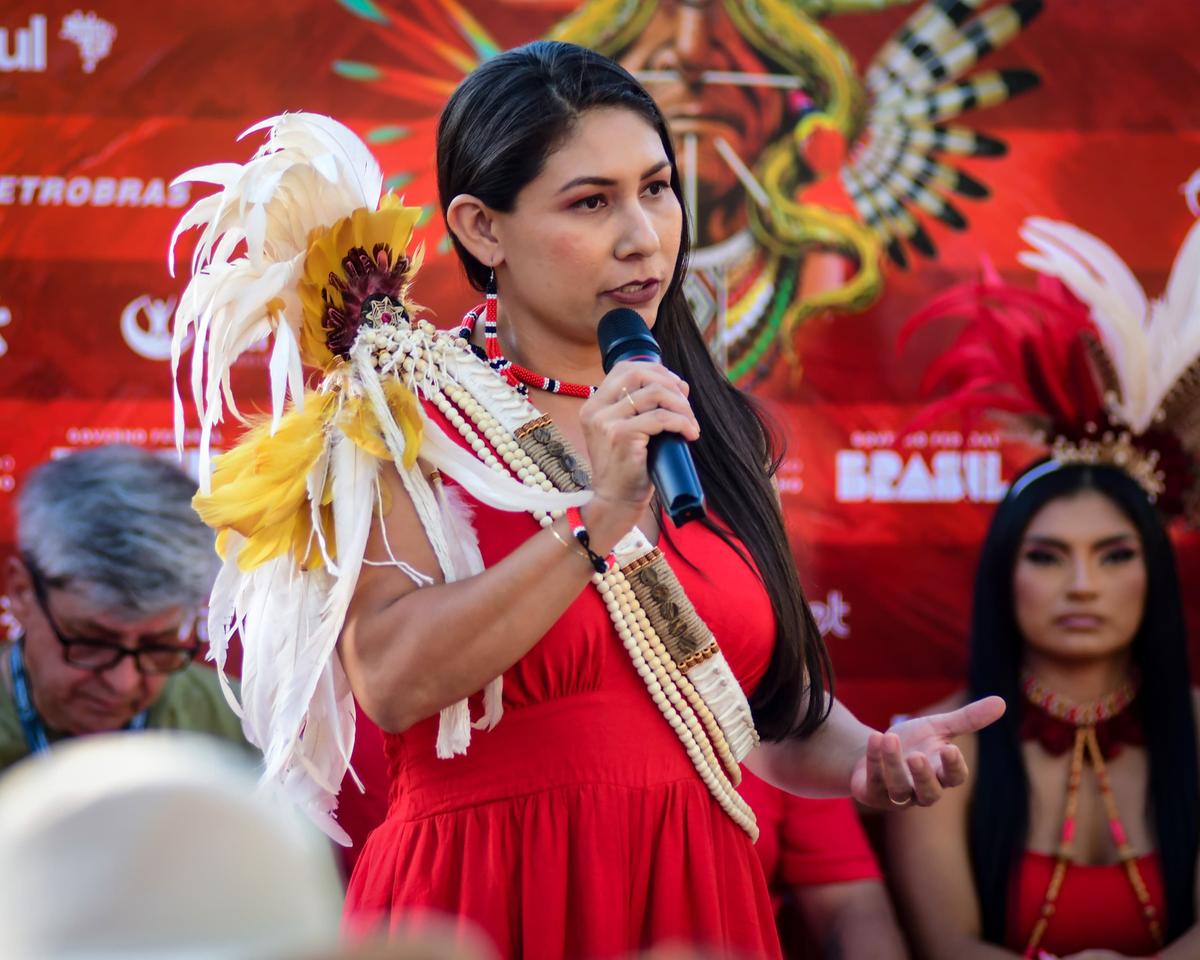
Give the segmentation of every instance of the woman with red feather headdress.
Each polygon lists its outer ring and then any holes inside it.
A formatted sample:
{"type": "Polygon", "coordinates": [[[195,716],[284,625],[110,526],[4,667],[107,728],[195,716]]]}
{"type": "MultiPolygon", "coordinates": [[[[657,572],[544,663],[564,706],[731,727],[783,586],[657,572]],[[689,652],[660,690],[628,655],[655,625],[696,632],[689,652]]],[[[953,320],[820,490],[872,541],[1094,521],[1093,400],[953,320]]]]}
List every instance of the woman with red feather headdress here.
{"type": "Polygon", "coordinates": [[[1010,707],[1002,722],[958,742],[975,773],[972,787],[935,808],[893,818],[889,826],[890,858],[921,954],[932,958],[1193,957],[1200,955],[1196,877],[1200,834],[1196,704],[1190,681],[1180,588],[1167,524],[1174,519],[1200,521],[1200,222],[1189,231],[1162,299],[1150,303],[1128,267],[1100,240],[1071,225],[1033,218],[1021,233],[1032,249],[1019,258],[1042,274],[1036,290],[1005,286],[989,268],[980,283],[946,293],[909,322],[908,331],[938,318],[969,317],[955,344],[928,372],[926,385],[951,388],[922,419],[957,411],[969,419],[991,412],[1048,452],[1015,479],[991,522],[976,575],[966,697],[1000,694],[1010,707]]]}

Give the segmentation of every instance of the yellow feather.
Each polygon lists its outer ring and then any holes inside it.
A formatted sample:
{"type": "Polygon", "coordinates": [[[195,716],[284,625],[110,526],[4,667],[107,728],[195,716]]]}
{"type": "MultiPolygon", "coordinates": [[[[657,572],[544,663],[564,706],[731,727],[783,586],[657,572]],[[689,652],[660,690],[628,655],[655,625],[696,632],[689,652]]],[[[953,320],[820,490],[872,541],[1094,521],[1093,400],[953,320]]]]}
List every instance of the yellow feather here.
{"type": "MultiPolygon", "coordinates": [[[[289,552],[303,569],[317,569],[324,561],[313,526],[307,479],[325,448],[327,423],[336,416],[336,425],[355,445],[381,460],[391,460],[376,413],[362,397],[353,398],[338,406],[336,394],[308,392],[302,411],[293,409],[281,420],[278,430],[271,435],[269,420],[258,423],[234,448],[216,459],[210,494],[197,494],[192,503],[203,521],[218,531],[217,548],[224,558],[230,530],[239,533],[245,540],[236,556],[239,568],[246,572],[289,552]]],[[[417,460],[422,436],[422,423],[417,398],[398,379],[390,379],[384,388],[390,412],[405,437],[403,466],[410,469],[417,460]]],[[[332,502],[332,477],[320,491],[319,517],[330,558],[336,556],[332,502]]]]}
{"type": "Polygon", "coordinates": [[[359,447],[376,458],[386,460],[391,458],[382,436],[376,416],[368,403],[361,397],[356,397],[346,403],[337,422],[339,429],[353,442],[359,447]]]}
{"type": "MultiPolygon", "coordinates": [[[[422,435],[422,424],[417,398],[398,379],[392,378],[385,383],[384,390],[390,413],[402,432],[405,440],[403,463],[404,469],[410,469],[417,459],[422,435]]],[[[338,426],[348,438],[363,450],[380,459],[390,460],[391,456],[387,448],[377,416],[365,399],[360,397],[347,402],[338,421],[338,426]]]]}
{"type": "MultiPolygon", "coordinates": [[[[225,551],[229,531],[235,531],[246,539],[237,556],[238,567],[246,571],[290,551],[308,568],[321,563],[320,549],[314,550],[306,481],[325,445],[326,422],[336,409],[336,397],[332,394],[307,393],[303,411],[294,409],[283,418],[278,429],[272,436],[269,422],[262,422],[247,433],[235,447],[216,459],[210,494],[197,494],[192,503],[203,521],[219,531],[218,549],[225,551]]],[[[324,530],[331,541],[332,522],[324,530]]]]}
{"type": "Polygon", "coordinates": [[[393,379],[385,384],[385,393],[394,421],[401,427],[405,440],[405,451],[403,462],[404,469],[411,469],[416,461],[421,443],[423,426],[417,398],[398,380],[393,379]]]}

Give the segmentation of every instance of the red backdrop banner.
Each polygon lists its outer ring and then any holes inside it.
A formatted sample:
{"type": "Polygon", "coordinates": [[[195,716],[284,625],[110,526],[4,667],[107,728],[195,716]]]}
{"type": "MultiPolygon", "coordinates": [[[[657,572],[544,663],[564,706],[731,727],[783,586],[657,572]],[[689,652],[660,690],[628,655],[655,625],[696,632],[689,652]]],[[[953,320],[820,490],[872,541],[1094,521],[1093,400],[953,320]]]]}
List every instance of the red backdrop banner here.
{"type": "MultiPolygon", "coordinates": [[[[697,310],[735,377],[765,400],[790,441],[780,482],[801,574],[833,653],[844,699],[876,724],[940,697],[962,678],[974,561],[994,503],[1031,454],[985,426],[966,434],[954,423],[905,436],[905,427],[921,408],[920,374],[956,331],[924,328],[902,354],[895,348],[898,327],[933,295],[974,275],[985,254],[1010,281],[1032,282],[1016,262],[1019,224],[1030,214],[1069,220],[1111,243],[1153,296],[1160,293],[1177,247],[1192,221],[1179,187],[1200,164],[1200,6],[1192,1],[1046,0],[1038,16],[1008,31],[974,71],[1007,69],[1014,96],[984,108],[986,97],[947,121],[1004,143],[1004,154],[950,158],[987,193],[952,199],[966,223],[960,230],[907,202],[937,251],[926,258],[904,243],[909,267],[884,266],[877,298],[826,311],[800,310],[820,290],[840,293],[854,274],[852,228],[825,253],[778,257],[766,252],[746,229],[747,189],[714,147],[718,135],[753,168],[758,155],[783,137],[799,136],[796,202],[856,214],[847,183],[863,170],[886,119],[875,107],[892,93],[878,86],[863,97],[857,121],[839,127],[833,104],[839,86],[863,87],[870,62],[922,4],[889,0],[797,3],[771,49],[735,16],[739,2],[701,6],[707,47],[684,51],[675,0],[623,4],[628,22],[618,42],[597,33],[596,44],[641,73],[672,119],[698,224],[697,310]],[[710,280],[728,264],[728,244],[773,279],[771,311],[734,297],[716,308],[710,280]],[[685,56],[704,60],[703,123],[685,103],[677,69],[685,56]],[[809,65],[825,61],[844,64],[827,77],[809,65]]],[[[12,550],[14,492],[29,467],[62,451],[121,439],[173,453],[168,332],[191,252],[184,240],[178,279],[167,273],[167,245],[174,223],[203,190],[169,183],[191,165],[246,158],[260,140],[234,141],[251,124],[282,111],[309,110],[335,115],[369,140],[392,187],[429,211],[420,233],[431,250],[414,295],[448,325],[476,300],[447,251],[436,208],[432,137],[438,112],[455,83],[478,60],[539,35],[581,36],[574,0],[269,0],[147,5],[133,0],[98,0],[89,4],[9,0],[0,11],[0,553],[12,550]]],[[[236,387],[252,401],[266,402],[266,353],[259,349],[239,361],[236,387]]],[[[1196,583],[1200,546],[1194,533],[1176,531],[1184,584],[1196,583]]],[[[1186,590],[1194,636],[1200,636],[1200,591],[1186,590]]],[[[1005,6],[983,0],[979,14],[1005,6]]]]}

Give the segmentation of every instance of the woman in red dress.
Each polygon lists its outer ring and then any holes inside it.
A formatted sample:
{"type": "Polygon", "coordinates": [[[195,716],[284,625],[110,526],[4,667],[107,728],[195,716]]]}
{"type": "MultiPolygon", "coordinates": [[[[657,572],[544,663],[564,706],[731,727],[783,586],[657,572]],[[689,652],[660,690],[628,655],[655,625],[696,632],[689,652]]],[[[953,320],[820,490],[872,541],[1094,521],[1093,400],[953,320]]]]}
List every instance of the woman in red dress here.
{"type": "Polygon", "coordinates": [[[1191,693],[1180,595],[1170,542],[1146,495],[1133,479],[1115,467],[1056,464],[1048,460],[1017,481],[993,520],[977,573],[968,693],[933,709],[948,709],[969,695],[997,692],[1011,698],[1013,718],[961,743],[977,779],[935,809],[915,811],[888,825],[892,865],[923,956],[950,960],[1061,957],[1193,957],[1199,942],[1195,881],[1200,795],[1197,790],[1196,716],[1191,693]]]}
{"type": "Polygon", "coordinates": [[[1050,454],[1017,477],[993,516],[977,567],[966,692],[934,710],[977,696],[1002,695],[1011,707],[1002,722],[959,741],[976,774],[972,785],[935,809],[895,818],[888,831],[898,893],[907,904],[922,956],[959,960],[1026,957],[1101,960],[1153,956],[1170,960],[1200,957],[1200,787],[1196,698],[1192,688],[1180,584],[1166,520],[1200,520],[1200,436],[1195,432],[1197,351],[1195,310],[1200,261],[1200,223],[1194,226],[1177,259],[1165,297],[1151,306],[1130,271],[1103,242],[1072,225],[1031,219],[1021,235],[1035,249],[1019,259],[1046,273],[1037,291],[1005,285],[995,277],[944,295],[921,316],[968,315],[959,339],[936,367],[955,388],[941,406],[1004,409],[1008,429],[1020,424],[1050,446],[1050,454]]]}
{"type": "MultiPolygon", "coordinates": [[[[483,930],[504,957],[610,957],[674,941],[750,956],[778,955],[771,904],[754,849],[755,818],[735,789],[742,761],[785,790],[854,797],[871,806],[930,804],[967,775],[952,737],[992,722],[1003,709],[995,699],[879,734],[861,724],[831,697],[828,660],[799,586],[771,479],[778,451],[754,404],[725,380],[710,358],[683,296],[687,233],[679,178],[665,121],[649,94],[617,63],[575,45],[539,42],[488,60],[456,89],[439,123],[438,178],[445,223],[471,283],[488,298],[455,332],[416,321],[406,294],[412,264],[400,256],[412,212],[377,196],[378,172],[329,118],[279,117],[253,171],[203,170],[242,194],[205,207],[188,222],[220,214],[219,230],[268,195],[277,206],[201,252],[230,253],[249,237],[251,272],[284,250],[290,258],[244,294],[256,298],[302,267],[299,358],[321,363],[326,378],[303,406],[220,463],[201,512],[230,533],[219,597],[242,632],[254,670],[245,712],[250,738],[265,745],[267,769],[325,825],[348,757],[353,714],[344,682],[385,735],[391,777],[390,810],[356,862],[345,907],[351,924],[401,923],[430,910],[483,930]],[[663,432],[687,438],[708,503],[707,519],[665,527],[647,471],[647,445],[663,432]],[[664,363],[619,362],[606,375],[596,341],[600,318],[618,307],[635,311],[653,332],[664,363]],[[258,514],[246,516],[244,492],[272,466],[272,444],[304,464],[278,481],[303,507],[301,517],[256,486],[258,514]],[[349,216],[329,199],[345,183],[374,185],[349,216]],[[322,211],[344,217],[335,225],[308,222],[322,211]],[[308,219],[286,205],[308,196],[308,219]],[[304,590],[283,607],[279,591],[304,590]],[[324,425],[309,444],[305,424],[324,425]]],[[[264,320],[278,333],[290,304],[282,291],[264,306],[264,320]]],[[[248,314],[243,302],[203,321],[219,325],[248,314]]],[[[219,303],[231,284],[214,284],[211,300],[219,303]]]]}
{"type": "MultiPolygon", "coordinates": [[[[658,543],[699,615],[717,638],[750,702],[763,743],[747,762],[786,786],[847,795],[853,787],[866,802],[929,802],[964,775],[958,755],[942,749],[935,727],[914,730],[905,760],[898,737],[872,734],[836,704],[826,713],[827,660],[800,591],[769,478],[775,451],[753,405],[719,376],[691,319],[681,290],[687,236],[670,139],[655,103],[620,67],[582,48],[540,43],[497,57],[462,83],[443,114],[439,134],[439,188],[450,235],[473,285],[498,287],[498,353],[524,369],[598,390],[535,390],[529,398],[591,466],[594,499],[582,510],[592,549],[604,555],[635,525],[658,543]],[[675,529],[662,528],[646,469],[647,441],[665,430],[689,439],[713,519],[675,529]],[[631,307],[654,329],[666,365],[620,363],[605,377],[595,337],[599,318],[616,307],[631,307]],[[868,739],[877,762],[867,777],[868,739]]],[[[615,956],[657,943],[679,941],[765,957],[778,952],[769,897],[749,836],[710,797],[621,646],[599,594],[584,588],[594,571],[580,551],[563,548],[571,527],[539,531],[534,521],[471,503],[486,572],[464,582],[419,588],[379,566],[363,573],[342,640],[341,657],[362,706],[384,727],[394,780],[389,818],[371,837],[351,879],[348,912],[401,918],[412,907],[435,908],[479,923],[508,956],[615,956]],[[436,758],[436,713],[504,672],[504,719],[459,758],[436,758]]],[[[391,543],[406,545],[403,559],[420,571],[438,569],[403,489],[392,481],[393,506],[383,523],[391,543]]],[[[990,720],[989,704],[952,722],[990,720]]],[[[385,558],[380,530],[367,555],[385,558]]]]}

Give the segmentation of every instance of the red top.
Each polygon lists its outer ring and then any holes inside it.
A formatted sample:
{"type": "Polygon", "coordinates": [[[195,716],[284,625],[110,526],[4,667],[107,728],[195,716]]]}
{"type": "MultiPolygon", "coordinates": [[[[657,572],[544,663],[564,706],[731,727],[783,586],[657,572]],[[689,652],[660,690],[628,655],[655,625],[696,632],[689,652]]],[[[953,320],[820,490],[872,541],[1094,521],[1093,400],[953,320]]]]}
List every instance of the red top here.
{"type": "MultiPolygon", "coordinates": [[[[1129,956],[1152,956],[1157,950],[1124,866],[1120,864],[1097,866],[1072,863],[1068,868],[1051,918],[1040,947],[1057,956],[1063,956],[1089,949],[1105,949],[1129,956]]],[[[1023,951],[1039,915],[1055,863],[1054,856],[1027,851],[1021,864],[1010,906],[1010,917],[1007,945],[1018,952],[1023,951]]],[[[1159,860],[1155,853],[1136,859],[1139,869],[1160,918],[1165,917],[1165,900],[1159,860]]]]}
{"type": "MultiPolygon", "coordinates": [[[[480,926],[504,957],[613,957],[672,940],[754,957],[780,956],[771,903],[757,855],[748,837],[713,801],[676,736],[648,694],[619,639],[597,592],[588,586],[533,649],[504,675],[504,717],[491,732],[475,731],[467,754],[443,761],[435,758],[436,716],[399,735],[384,735],[392,783],[388,818],[371,834],[351,876],[346,908],[351,926],[381,921],[396,930],[409,913],[432,909],[480,926]]],[[[743,688],[752,689],[767,668],[775,638],[770,602],[754,571],[716,535],[694,522],[669,532],[660,545],[701,617],[711,626],[743,688]]],[[[504,513],[473,502],[484,563],[493,565],[539,530],[530,516],[504,513]]]]}
{"type": "Polygon", "coordinates": [[[879,879],[881,874],[851,801],[844,799],[811,799],[794,796],[776,788],[745,770],[739,792],[755,811],[761,832],[756,848],[774,898],[790,887],[879,879]]]}

